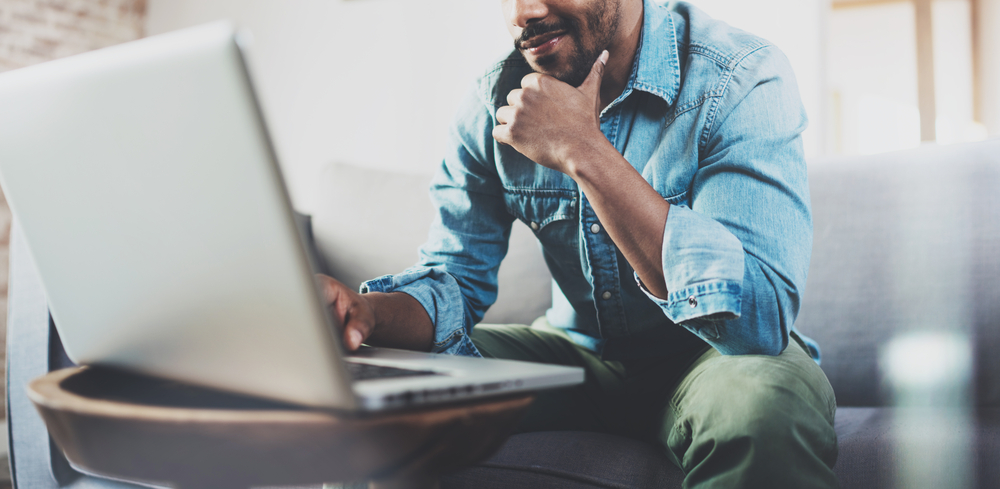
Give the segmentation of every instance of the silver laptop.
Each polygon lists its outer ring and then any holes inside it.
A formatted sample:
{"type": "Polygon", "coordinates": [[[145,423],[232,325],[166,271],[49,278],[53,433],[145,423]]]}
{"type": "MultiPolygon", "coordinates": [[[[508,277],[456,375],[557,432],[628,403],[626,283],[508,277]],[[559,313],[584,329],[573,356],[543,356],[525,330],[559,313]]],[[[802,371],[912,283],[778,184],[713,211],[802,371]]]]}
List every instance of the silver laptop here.
{"type": "Polygon", "coordinates": [[[40,273],[55,323],[69,358],[78,363],[112,366],[201,385],[310,406],[346,410],[378,410],[577,384],[584,379],[580,368],[365,348],[360,355],[344,357],[335,328],[318,291],[306,247],[295,219],[241,53],[239,37],[229,23],[214,23],[0,74],[0,181],[40,273]],[[364,380],[353,380],[347,364],[365,364],[364,371],[403,368],[414,372],[364,380]]]}

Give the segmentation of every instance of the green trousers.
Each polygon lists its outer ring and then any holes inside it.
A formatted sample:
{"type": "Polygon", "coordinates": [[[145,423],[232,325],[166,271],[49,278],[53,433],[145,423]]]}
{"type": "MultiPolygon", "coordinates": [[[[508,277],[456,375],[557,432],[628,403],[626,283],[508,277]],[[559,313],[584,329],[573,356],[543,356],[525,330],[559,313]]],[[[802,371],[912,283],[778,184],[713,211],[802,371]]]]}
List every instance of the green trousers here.
{"type": "Polygon", "coordinates": [[[474,330],[471,339],[484,356],[583,367],[586,373],[584,384],[575,387],[543,392],[538,397],[519,427],[520,432],[564,430],[593,431],[633,437],[661,447],[667,457],[685,473],[684,488],[742,488],[795,489],[839,487],[832,470],[838,452],[834,429],[835,395],[824,373],[808,355],[797,337],[781,355],[775,357],[759,355],[725,356],[710,347],[682,359],[671,358],[620,362],[602,360],[598,355],[573,343],[565,333],[549,325],[543,316],[532,325],[478,325],[474,330]]]}

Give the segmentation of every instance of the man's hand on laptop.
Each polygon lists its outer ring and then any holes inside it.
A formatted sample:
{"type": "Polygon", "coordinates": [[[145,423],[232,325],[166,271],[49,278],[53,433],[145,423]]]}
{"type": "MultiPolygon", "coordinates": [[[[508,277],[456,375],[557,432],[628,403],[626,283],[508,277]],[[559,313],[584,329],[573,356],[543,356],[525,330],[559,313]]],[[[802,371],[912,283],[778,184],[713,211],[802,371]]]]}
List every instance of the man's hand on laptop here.
{"type": "Polygon", "coordinates": [[[341,329],[342,341],[347,350],[355,351],[364,343],[372,345],[413,350],[429,351],[433,343],[434,326],[422,305],[410,295],[401,292],[360,294],[333,278],[322,274],[317,274],[317,279],[332,315],[341,329]]]}

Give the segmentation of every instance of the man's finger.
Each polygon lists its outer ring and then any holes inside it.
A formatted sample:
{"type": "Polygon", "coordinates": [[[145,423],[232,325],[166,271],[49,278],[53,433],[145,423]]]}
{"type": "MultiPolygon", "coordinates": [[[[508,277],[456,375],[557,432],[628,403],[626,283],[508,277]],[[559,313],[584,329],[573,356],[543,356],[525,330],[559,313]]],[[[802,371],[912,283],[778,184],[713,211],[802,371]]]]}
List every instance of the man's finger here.
{"type": "Polygon", "coordinates": [[[321,274],[316,274],[315,276],[325,300],[328,304],[334,302],[338,295],[337,285],[340,283],[331,277],[321,274]]]}
{"type": "Polygon", "coordinates": [[[514,109],[510,106],[506,106],[499,108],[496,112],[496,119],[499,124],[508,124],[513,120],[514,109]]]}
{"type": "Polygon", "coordinates": [[[509,92],[506,98],[507,104],[510,106],[514,106],[518,104],[522,98],[523,90],[519,89],[514,89],[509,92]]]}
{"type": "Polygon", "coordinates": [[[592,69],[588,76],[578,88],[581,91],[587,94],[593,95],[594,97],[599,99],[600,89],[603,77],[605,66],[610,53],[606,50],[601,53],[601,54],[592,67],[592,69]]]}
{"type": "Polygon", "coordinates": [[[540,88],[541,80],[547,76],[536,72],[527,74],[522,78],[521,83],[521,88],[540,88]]]}
{"type": "Polygon", "coordinates": [[[347,347],[350,351],[356,350],[360,347],[366,336],[366,333],[361,329],[365,326],[361,322],[352,317],[350,319],[344,328],[344,340],[347,347]]]}
{"type": "Polygon", "coordinates": [[[493,138],[500,143],[510,145],[512,141],[511,142],[510,134],[508,126],[500,124],[494,127],[492,133],[493,138]]]}
{"type": "Polygon", "coordinates": [[[349,350],[353,351],[360,347],[363,342],[372,334],[375,326],[373,312],[370,305],[360,294],[352,303],[344,317],[343,335],[345,344],[349,350]]]}

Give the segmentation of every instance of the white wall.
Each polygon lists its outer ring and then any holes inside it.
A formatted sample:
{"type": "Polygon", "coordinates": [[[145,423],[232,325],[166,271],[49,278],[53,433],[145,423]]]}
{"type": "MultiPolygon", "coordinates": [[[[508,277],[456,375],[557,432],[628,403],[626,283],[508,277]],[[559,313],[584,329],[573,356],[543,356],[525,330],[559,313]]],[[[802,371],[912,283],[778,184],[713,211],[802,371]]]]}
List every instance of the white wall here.
{"type": "MultiPolygon", "coordinates": [[[[426,172],[437,166],[443,153],[447,126],[469,84],[491,60],[509,50],[512,42],[505,30],[498,0],[148,0],[147,34],[156,34],[221,18],[229,18],[253,32],[252,67],[296,207],[311,212],[315,199],[311,183],[328,162],[339,161],[394,171],[426,172]]],[[[808,154],[820,154],[823,129],[822,16],[827,0],[695,0],[709,13],[771,40],[786,52],[795,67],[812,125],[806,137],[808,154]]]]}
{"type": "Polygon", "coordinates": [[[147,34],[155,34],[220,18],[231,18],[254,35],[250,56],[257,86],[296,206],[310,212],[315,198],[311,183],[326,164],[334,160],[396,171],[426,172],[437,166],[443,152],[447,126],[464,91],[487,63],[512,46],[503,24],[498,2],[473,0],[352,0],[149,0],[147,16],[147,34]]]}

